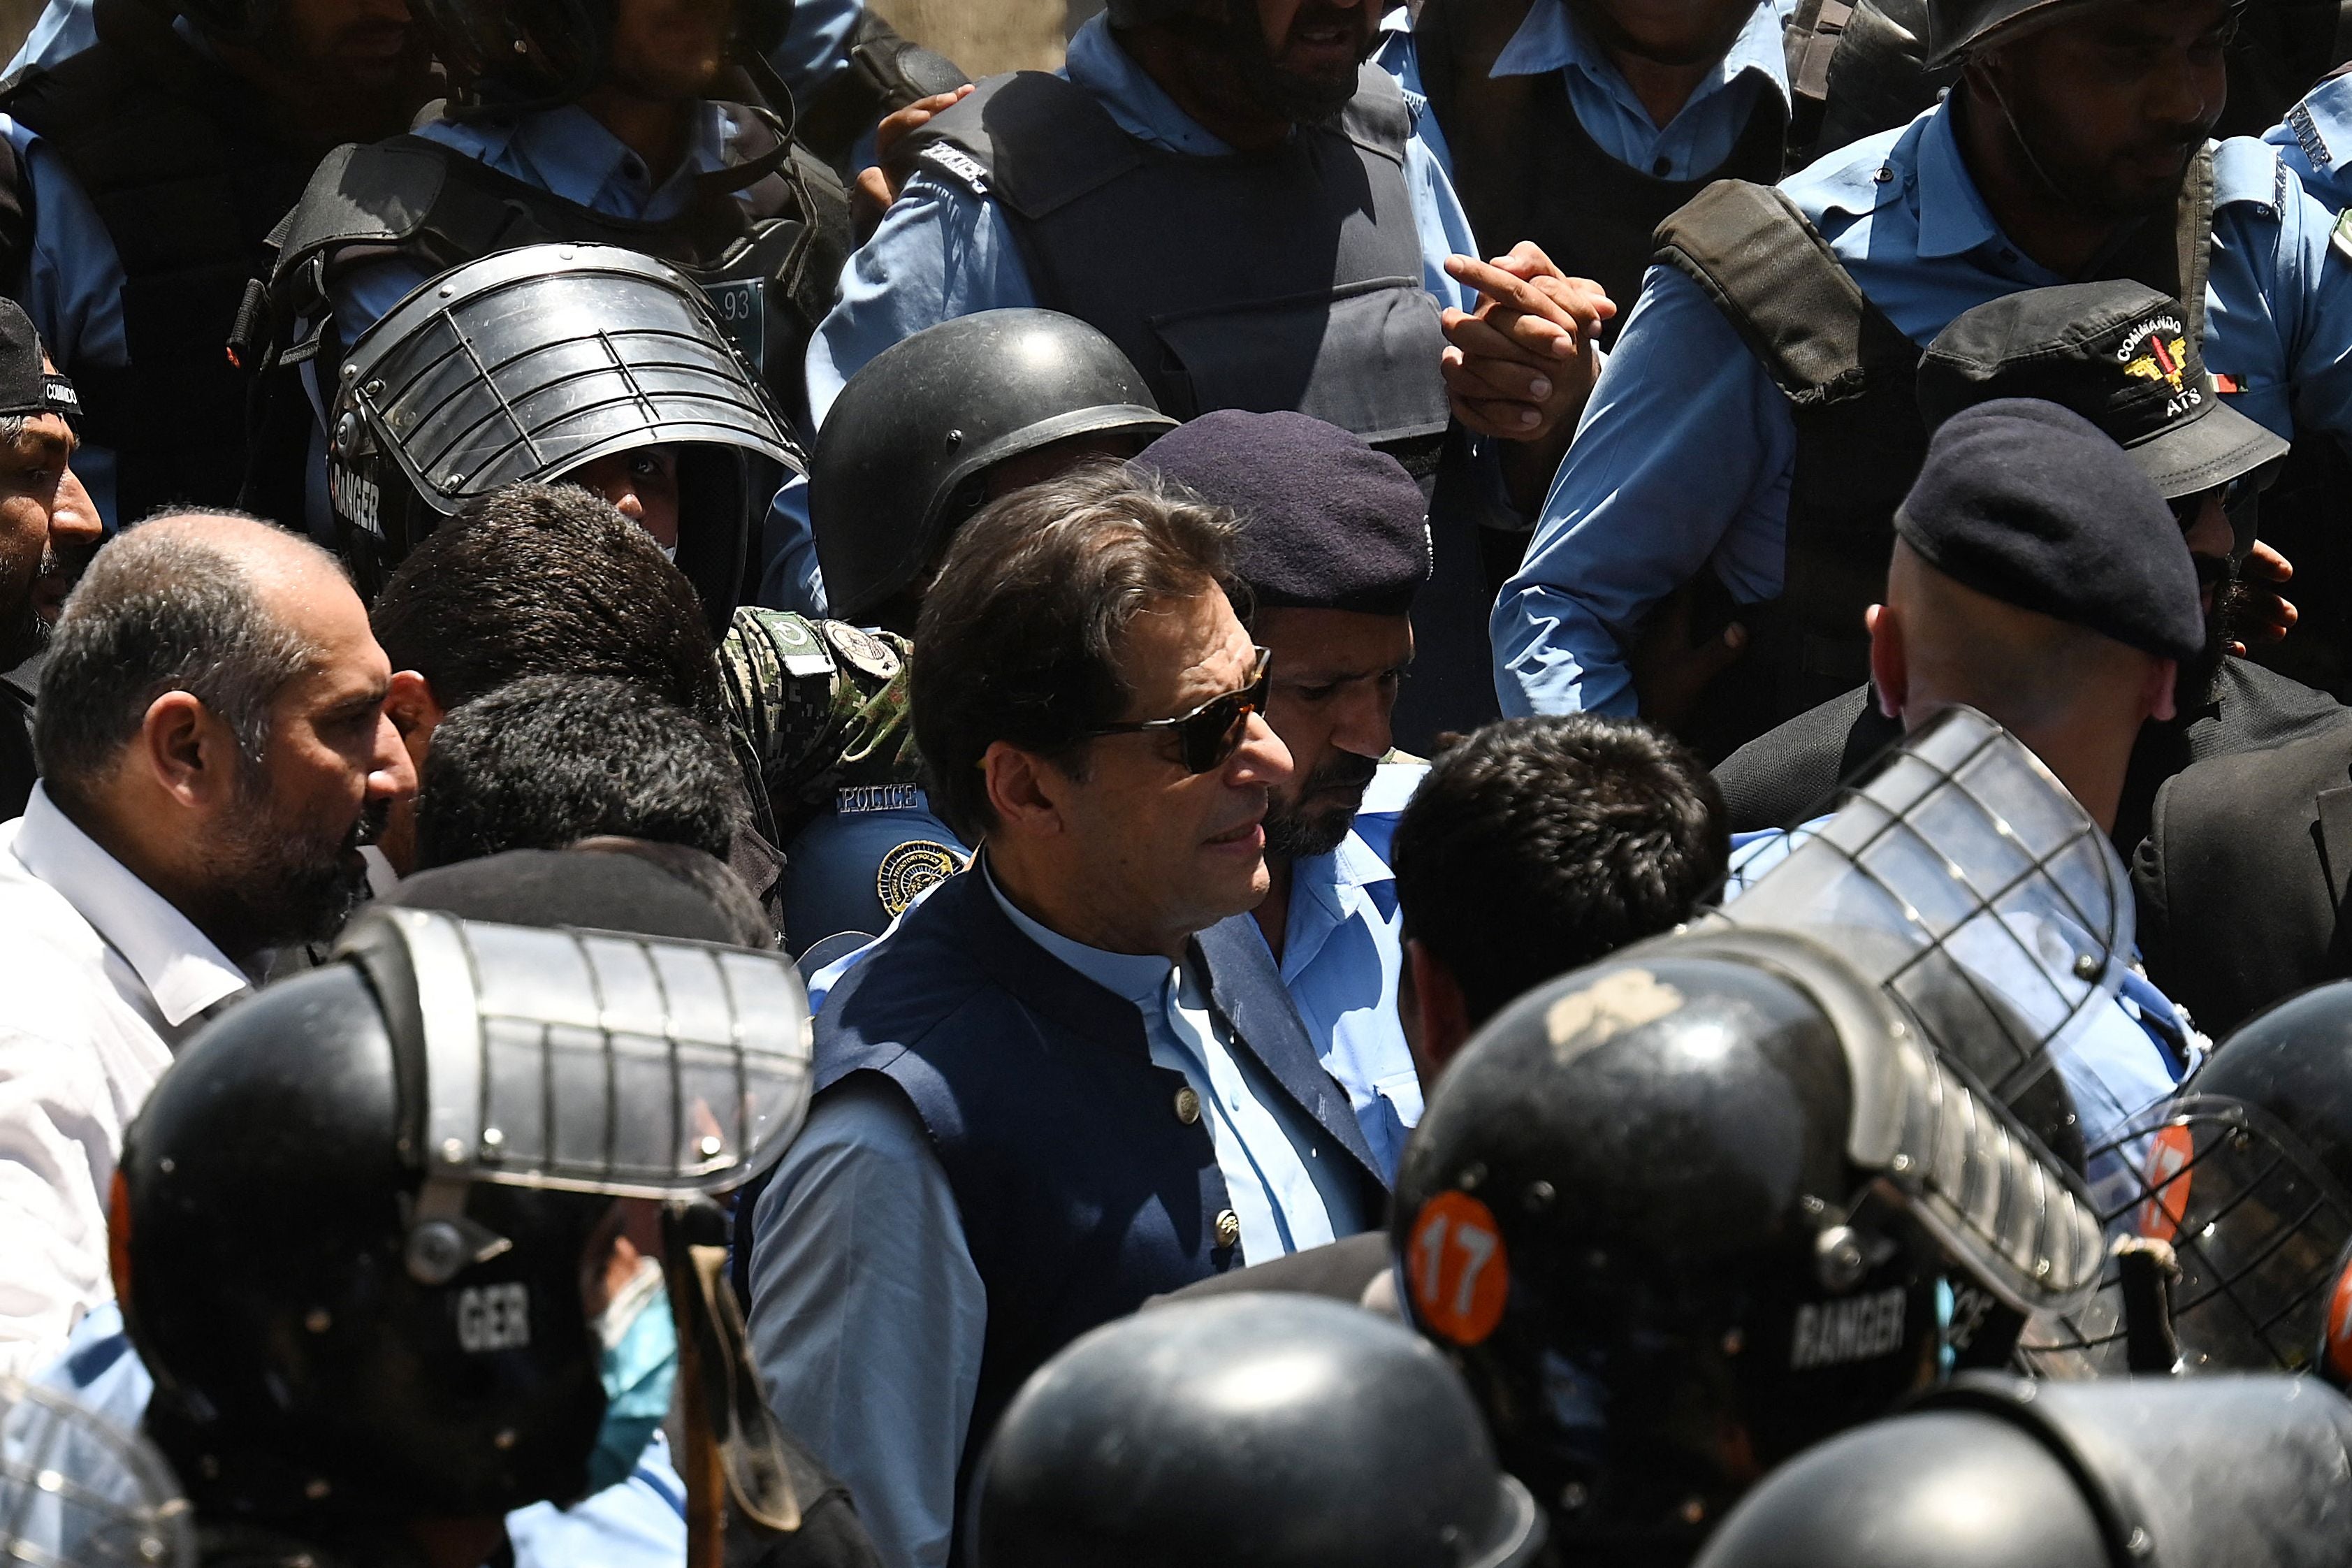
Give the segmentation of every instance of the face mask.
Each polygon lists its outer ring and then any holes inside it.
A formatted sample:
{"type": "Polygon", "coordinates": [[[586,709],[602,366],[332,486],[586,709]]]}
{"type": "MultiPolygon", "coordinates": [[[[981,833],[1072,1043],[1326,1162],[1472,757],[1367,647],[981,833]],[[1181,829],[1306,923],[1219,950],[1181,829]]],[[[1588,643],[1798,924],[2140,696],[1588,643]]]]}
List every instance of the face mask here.
{"type": "Polygon", "coordinates": [[[626,1480],[669,1409],[677,1367],[677,1340],[661,1268],[653,1258],[642,1258],[636,1271],[594,1325],[604,1347],[599,1372],[607,1400],[606,1411],[589,1465],[591,1490],[601,1490],[626,1480]]]}

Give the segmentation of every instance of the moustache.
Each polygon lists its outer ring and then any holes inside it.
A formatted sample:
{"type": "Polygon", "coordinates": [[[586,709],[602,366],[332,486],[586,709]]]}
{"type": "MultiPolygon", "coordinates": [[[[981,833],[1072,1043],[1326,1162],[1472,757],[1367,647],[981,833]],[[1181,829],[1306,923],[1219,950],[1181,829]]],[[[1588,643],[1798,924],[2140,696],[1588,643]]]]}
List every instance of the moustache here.
{"type": "Polygon", "coordinates": [[[1378,774],[1379,759],[1343,752],[1336,758],[1314,770],[1302,785],[1299,793],[1302,799],[1315,795],[1344,792],[1360,794],[1378,774]]]}

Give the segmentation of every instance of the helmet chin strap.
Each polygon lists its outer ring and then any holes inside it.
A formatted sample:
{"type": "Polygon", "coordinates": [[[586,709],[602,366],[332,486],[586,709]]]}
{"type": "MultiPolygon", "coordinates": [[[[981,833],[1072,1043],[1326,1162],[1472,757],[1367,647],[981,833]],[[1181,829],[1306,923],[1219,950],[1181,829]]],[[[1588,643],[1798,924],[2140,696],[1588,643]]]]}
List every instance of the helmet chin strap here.
{"type": "Polygon", "coordinates": [[[2001,90],[1995,74],[1988,64],[1979,78],[1997,107],[2011,136],[2013,147],[2022,159],[2027,168],[2047,195],[2063,205],[2077,206],[2084,205],[2076,194],[2069,191],[2046,167],[2034,153],[2032,139],[2027,136],[2001,90]]]}

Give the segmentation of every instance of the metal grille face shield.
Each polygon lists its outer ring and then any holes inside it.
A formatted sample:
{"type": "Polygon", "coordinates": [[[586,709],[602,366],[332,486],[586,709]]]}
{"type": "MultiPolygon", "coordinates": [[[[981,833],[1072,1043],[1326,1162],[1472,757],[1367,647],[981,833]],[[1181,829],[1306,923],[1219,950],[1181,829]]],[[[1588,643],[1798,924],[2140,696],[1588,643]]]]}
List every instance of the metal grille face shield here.
{"type": "MultiPolygon", "coordinates": [[[[608,454],[659,444],[732,447],[803,473],[806,458],[782,426],[752,374],[713,320],[706,296],[682,274],[657,261],[611,246],[544,245],[511,249],[430,280],[362,335],[343,365],[331,429],[331,467],[346,489],[353,482],[347,465],[372,446],[391,460],[428,504],[446,516],[470,499],[517,481],[550,479],[608,454]]],[[[352,516],[360,498],[337,494],[337,507],[352,516]]]]}
{"type": "Polygon", "coordinates": [[[804,1119],[810,1092],[811,1023],[798,973],[782,954],[614,933],[503,926],[421,910],[383,910],[354,921],[337,950],[362,962],[384,1004],[401,1068],[406,1152],[425,1173],[408,1245],[410,1272],[432,1284],[504,1249],[504,1241],[464,1217],[464,1190],[474,1182],[650,1199],[721,1194],[749,1180],[778,1158],[804,1119]]]}
{"type": "Polygon", "coordinates": [[[1853,1101],[1845,1153],[1867,1179],[1850,1210],[1874,1196],[1909,1211],[1971,1277],[2019,1312],[2053,1311],[2081,1304],[2097,1282],[2105,1244],[2098,1219],[2079,1177],[2058,1163],[2011,1111],[1955,1069],[1883,991],[1822,942],[1793,933],[1710,923],[1660,942],[1657,948],[1692,956],[1717,955],[1774,968],[1811,994],[1832,1019],[1846,1058],[1853,1101]]]}
{"type": "MultiPolygon", "coordinates": [[[[2000,1101],[2013,1106],[2047,1074],[2080,1028],[2112,1007],[2134,940],[2127,873],[2104,834],[2024,745],[1976,710],[1954,707],[1913,734],[1852,792],[1838,812],[1720,914],[1732,924],[1814,932],[1901,1002],[1947,1058],[1964,1064],[2000,1101]]],[[[2142,1103],[2080,1108],[2103,1129],[2146,1108],[2142,1103]]],[[[2106,1086],[2068,1078],[2077,1100],[2106,1086]]]]}
{"type": "Polygon", "coordinates": [[[29,1568],[194,1568],[197,1559],[193,1514],[166,1463],[146,1440],[107,1421],[58,1391],[0,1377],[0,1563],[29,1568]]]}
{"type": "MultiPolygon", "coordinates": [[[[2114,1243],[2162,1243],[2177,1273],[2164,1290],[2180,1371],[2309,1370],[2320,1346],[2340,1256],[2352,1237],[2352,1197],[2291,1134],[2260,1109],[2220,1097],[2187,1095],[2137,1118],[2099,1150],[2123,1175],[2099,1184],[2101,1216],[2114,1243]]],[[[2124,1259],[2108,1262],[2095,1297],[2078,1309],[2037,1316],[2026,1327],[2020,1355],[2038,1375],[2059,1377],[2120,1376],[2132,1370],[2132,1317],[2164,1318],[2162,1305],[2139,1295],[2124,1259]]]]}

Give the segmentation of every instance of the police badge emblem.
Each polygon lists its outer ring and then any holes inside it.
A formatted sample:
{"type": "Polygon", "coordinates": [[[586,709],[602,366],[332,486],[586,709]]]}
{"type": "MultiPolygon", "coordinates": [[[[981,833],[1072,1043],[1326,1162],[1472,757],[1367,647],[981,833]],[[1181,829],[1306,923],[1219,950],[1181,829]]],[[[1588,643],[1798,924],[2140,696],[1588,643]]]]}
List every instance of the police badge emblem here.
{"type": "Polygon", "coordinates": [[[877,894],[888,915],[895,920],[928,889],[963,869],[970,857],[956,847],[932,840],[916,839],[898,844],[882,858],[877,875],[877,894]]]}

